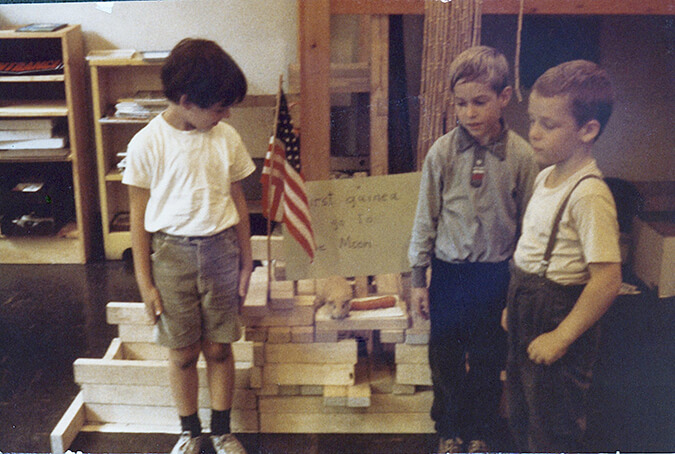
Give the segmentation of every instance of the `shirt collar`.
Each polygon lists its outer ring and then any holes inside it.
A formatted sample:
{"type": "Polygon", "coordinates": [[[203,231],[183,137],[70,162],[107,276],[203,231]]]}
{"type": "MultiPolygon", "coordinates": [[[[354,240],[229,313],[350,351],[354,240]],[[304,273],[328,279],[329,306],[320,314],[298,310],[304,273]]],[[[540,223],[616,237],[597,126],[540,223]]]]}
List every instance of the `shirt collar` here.
{"type": "Polygon", "coordinates": [[[500,118],[501,128],[501,132],[494,141],[487,145],[483,146],[478,143],[473,136],[471,136],[467,130],[461,125],[458,126],[457,143],[457,150],[461,153],[473,147],[483,147],[501,160],[503,161],[506,156],[506,141],[508,129],[504,120],[500,118]]]}

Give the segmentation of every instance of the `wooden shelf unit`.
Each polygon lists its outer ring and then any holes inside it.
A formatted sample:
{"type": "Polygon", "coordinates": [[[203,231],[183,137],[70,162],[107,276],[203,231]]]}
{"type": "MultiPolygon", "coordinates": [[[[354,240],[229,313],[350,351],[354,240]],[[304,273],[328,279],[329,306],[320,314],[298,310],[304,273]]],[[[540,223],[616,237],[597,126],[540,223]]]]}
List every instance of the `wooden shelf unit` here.
{"type": "Polygon", "coordinates": [[[93,115],[96,146],[96,154],[104,252],[107,259],[119,260],[131,244],[130,232],[115,230],[112,225],[113,219],[120,213],[129,212],[127,190],[122,183],[122,176],[116,165],[122,159],[116,155],[125,151],[130,138],[147,124],[148,120],[129,118],[117,118],[113,116],[114,106],[120,98],[128,98],[140,91],[161,91],[160,73],[162,62],[148,62],[139,57],[107,59],[102,58],[88,60],[91,78],[93,115]]]}
{"type": "Polygon", "coordinates": [[[50,60],[62,60],[63,69],[47,74],[0,75],[0,119],[57,119],[61,124],[67,138],[67,148],[55,150],[10,150],[0,151],[0,176],[13,176],[19,172],[29,174],[35,173],[38,178],[49,179],[59,172],[67,174],[67,204],[73,206],[71,219],[54,235],[0,236],[0,263],[85,263],[90,257],[92,252],[93,212],[96,207],[95,181],[93,154],[89,147],[88,121],[83,40],[80,25],[69,25],[64,28],[53,32],[24,33],[13,30],[0,30],[0,61],[11,62],[50,60]]]}

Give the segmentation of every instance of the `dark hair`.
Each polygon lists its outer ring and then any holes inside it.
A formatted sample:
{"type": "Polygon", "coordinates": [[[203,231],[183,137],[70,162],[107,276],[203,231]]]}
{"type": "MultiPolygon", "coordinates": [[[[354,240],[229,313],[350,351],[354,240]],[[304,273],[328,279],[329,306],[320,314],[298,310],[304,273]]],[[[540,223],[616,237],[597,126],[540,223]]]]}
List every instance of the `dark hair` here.
{"type": "Polygon", "coordinates": [[[582,126],[592,119],[596,119],[600,125],[599,136],[607,123],[612,112],[614,98],[612,84],[606,71],[593,62],[582,60],[573,60],[558,65],[549,69],[536,80],[532,90],[545,97],[568,96],[570,101],[571,112],[578,126],[582,126]]]}
{"type": "Polygon", "coordinates": [[[237,64],[219,45],[212,41],[201,39],[186,38],[179,42],[171,51],[161,70],[161,78],[165,95],[170,101],[178,103],[182,95],[187,95],[187,100],[202,108],[207,108],[219,103],[225,106],[233,105],[243,100],[247,91],[247,82],[243,73],[237,64]]]}
{"type": "Polygon", "coordinates": [[[509,68],[505,56],[500,52],[492,47],[484,46],[474,46],[460,53],[453,61],[450,66],[450,87],[452,91],[460,80],[467,82],[476,81],[490,86],[496,93],[500,94],[508,85],[508,78],[509,68]]]}

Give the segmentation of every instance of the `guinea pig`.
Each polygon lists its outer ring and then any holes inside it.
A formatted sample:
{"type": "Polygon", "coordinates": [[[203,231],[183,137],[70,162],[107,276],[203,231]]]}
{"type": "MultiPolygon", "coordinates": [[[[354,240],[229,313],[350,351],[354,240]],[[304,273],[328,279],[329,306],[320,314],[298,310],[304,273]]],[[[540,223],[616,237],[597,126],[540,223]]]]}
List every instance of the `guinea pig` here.
{"type": "Polygon", "coordinates": [[[340,276],[332,276],[325,279],[321,279],[317,281],[317,292],[316,301],[319,306],[326,304],[330,307],[330,316],[334,319],[343,319],[348,316],[350,308],[350,301],[353,296],[353,291],[351,283],[345,278],[340,276]]]}

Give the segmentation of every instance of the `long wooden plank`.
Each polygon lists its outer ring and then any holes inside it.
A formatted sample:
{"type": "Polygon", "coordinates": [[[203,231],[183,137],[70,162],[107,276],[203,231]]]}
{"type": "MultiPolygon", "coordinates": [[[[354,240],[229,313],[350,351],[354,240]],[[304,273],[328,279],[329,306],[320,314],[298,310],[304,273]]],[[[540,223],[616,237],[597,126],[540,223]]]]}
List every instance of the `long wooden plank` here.
{"type": "Polygon", "coordinates": [[[62,454],[66,451],[85,423],[85,413],[83,393],[80,391],[61,418],[53,430],[50,435],[51,452],[55,454],[62,454]]]}
{"type": "MultiPolygon", "coordinates": [[[[139,361],[131,360],[115,360],[84,358],[78,358],[73,364],[75,382],[79,384],[91,383],[104,384],[163,386],[168,383],[168,361],[152,360],[139,361]]],[[[235,388],[245,388],[249,387],[251,363],[235,363],[235,388]]],[[[206,364],[201,361],[196,365],[199,376],[200,386],[206,386],[206,364]]]]}
{"type": "MultiPolygon", "coordinates": [[[[81,387],[85,404],[111,404],[128,405],[174,407],[174,403],[168,383],[164,386],[158,385],[149,386],[139,385],[99,384],[83,383],[81,387]]],[[[237,388],[234,393],[233,400],[233,408],[245,410],[255,410],[257,405],[255,392],[249,389],[237,388]]],[[[210,408],[210,402],[209,391],[207,387],[199,387],[198,402],[199,408],[210,408]]]]}
{"type": "Polygon", "coordinates": [[[315,414],[307,413],[303,414],[299,413],[268,413],[260,415],[260,433],[431,433],[435,431],[433,422],[430,417],[428,412],[421,413],[393,413],[384,419],[381,414],[358,413],[352,414],[329,414],[321,413],[315,414]]]}
{"type": "MultiPolygon", "coordinates": [[[[324,396],[289,396],[285,397],[273,396],[263,396],[259,398],[259,410],[260,414],[317,414],[321,413],[330,414],[360,414],[364,413],[377,414],[388,414],[425,413],[430,410],[434,394],[429,390],[408,395],[376,394],[371,394],[371,405],[366,408],[357,409],[344,406],[324,406],[324,396]]],[[[349,389],[346,387],[331,387],[328,395],[343,395],[349,389]]]]}
{"type": "MultiPolygon", "coordinates": [[[[105,404],[85,404],[87,422],[96,423],[111,423],[144,424],[151,420],[153,424],[166,425],[174,424],[179,427],[179,421],[175,407],[163,407],[105,404]]],[[[243,410],[233,409],[231,413],[231,424],[234,432],[258,432],[258,415],[256,410],[243,410]]],[[[205,427],[209,427],[211,410],[207,408],[203,408],[198,411],[200,419],[205,427]]]]}
{"type": "Polygon", "coordinates": [[[348,364],[314,364],[292,363],[287,363],[283,364],[266,364],[263,369],[263,384],[292,385],[353,385],[355,380],[354,373],[354,365],[348,364]]]}
{"type": "MultiPolygon", "coordinates": [[[[525,2],[524,14],[568,15],[668,15],[673,14],[675,8],[671,1],[657,0],[529,0],[525,2]]],[[[424,0],[385,0],[381,1],[345,0],[331,0],[330,6],[331,14],[387,14],[391,15],[406,14],[424,14],[424,0]]],[[[482,7],[483,14],[518,14],[519,6],[519,0],[483,0],[482,7]]]]}
{"type": "Polygon", "coordinates": [[[299,21],[299,41],[301,116],[307,120],[302,123],[302,146],[300,150],[304,176],[308,181],[329,179],[330,170],[330,10],[330,1],[326,0],[298,1],[299,21]]]}
{"type": "Polygon", "coordinates": [[[357,345],[355,339],[348,339],[334,343],[299,343],[277,344],[266,344],[264,348],[265,363],[303,363],[338,364],[342,363],[347,364],[356,364],[358,359],[357,345]]]}
{"type": "Polygon", "coordinates": [[[389,97],[388,93],[389,85],[389,17],[384,15],[371,16],[370,31],[370,64],[371,68],[370,81],[370,175],[372,176],[388,174],[389,158],[388,139],[389,97]]]}

